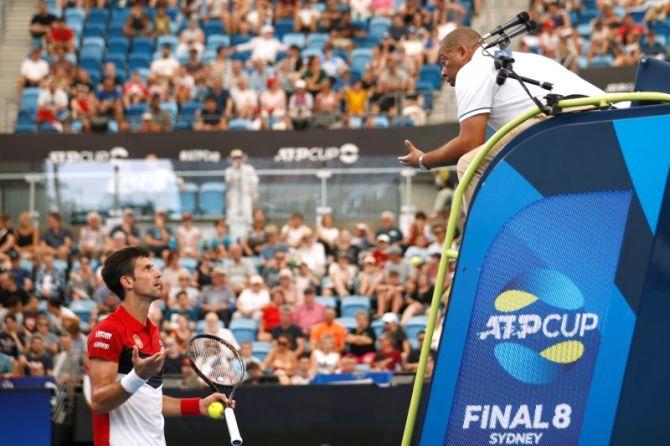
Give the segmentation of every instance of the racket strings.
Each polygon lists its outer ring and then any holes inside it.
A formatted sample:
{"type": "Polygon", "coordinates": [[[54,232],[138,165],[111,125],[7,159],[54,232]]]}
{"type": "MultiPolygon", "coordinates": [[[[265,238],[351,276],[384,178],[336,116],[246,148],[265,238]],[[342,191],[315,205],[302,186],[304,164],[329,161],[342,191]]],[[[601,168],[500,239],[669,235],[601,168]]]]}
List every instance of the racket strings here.
{"type": "Polygon", "coordinates": [[[187,351],[187,355],[197,369],[214,384],[222,386],[235,386],[241,382],[244,376],[245,370],[244,362],[237,351],[223,343],[222,341],[210,338],[194,338],[189,344],[187,351]]]}

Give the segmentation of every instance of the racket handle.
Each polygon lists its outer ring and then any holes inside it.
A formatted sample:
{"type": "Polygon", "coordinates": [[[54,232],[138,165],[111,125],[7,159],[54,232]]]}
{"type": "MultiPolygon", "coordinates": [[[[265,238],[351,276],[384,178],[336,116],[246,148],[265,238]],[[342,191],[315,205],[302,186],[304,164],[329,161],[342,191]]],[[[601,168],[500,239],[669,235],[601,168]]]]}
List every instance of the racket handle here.
{"type": "Polygon", "coordinates": [[[232,446],[239,446],[243,444],[243,441],[240,435],[239,429],[236,420],[233,409],[227,406],[224,411],[225,420],[226,422],[230,437],[232,446]]]}

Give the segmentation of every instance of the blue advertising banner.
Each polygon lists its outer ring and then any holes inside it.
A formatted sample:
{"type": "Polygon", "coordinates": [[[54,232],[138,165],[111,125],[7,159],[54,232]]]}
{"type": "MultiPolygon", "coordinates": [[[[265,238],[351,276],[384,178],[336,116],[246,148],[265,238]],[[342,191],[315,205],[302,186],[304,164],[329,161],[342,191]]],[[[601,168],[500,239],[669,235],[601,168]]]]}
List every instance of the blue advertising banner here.
{"type": "Polygon", "coordinates": [[[631,194],[630,190],[561,195],[538,200],[514,215],[495,237],[482,265],[447,432],[444,444],[531,444],[554,445],[577,444],[600,342],[602,326],[611,296],[631,194]]]}

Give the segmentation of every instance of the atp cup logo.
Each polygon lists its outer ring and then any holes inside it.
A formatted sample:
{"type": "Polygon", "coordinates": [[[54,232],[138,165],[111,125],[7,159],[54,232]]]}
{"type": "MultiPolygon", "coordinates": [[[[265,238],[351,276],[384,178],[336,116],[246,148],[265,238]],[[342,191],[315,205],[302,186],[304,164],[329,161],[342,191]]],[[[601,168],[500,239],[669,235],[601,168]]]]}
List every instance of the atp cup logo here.
{"type": "Polygon", "coordinates": [[[536,269],[519,276],[510,281],[495,299],[494,306],[498,313],[490,316],[484,329],[477,334],[481,341],[498,341],[492,352],[500,366],[512,377],[527,384],[547,384],[553,382],[573,368],[584,355],[586,338],[593,335],[598,326],[598,315],[584,310],[584,298],[580,290],[570,278],[557,271],[545,269],[536,269]]]}

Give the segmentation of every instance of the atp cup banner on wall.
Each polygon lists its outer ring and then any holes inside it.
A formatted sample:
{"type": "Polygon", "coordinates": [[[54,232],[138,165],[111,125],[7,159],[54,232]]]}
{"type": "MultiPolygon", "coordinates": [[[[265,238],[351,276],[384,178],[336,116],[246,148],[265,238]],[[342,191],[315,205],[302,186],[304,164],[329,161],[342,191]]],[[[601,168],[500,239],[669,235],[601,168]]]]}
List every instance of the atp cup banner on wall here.
{"type": "Polygon", "coordinates": [[[602,326],[610,299],[631,194],[628,190],[555,196],[540,200],[521,210],[504,225],[491,244],[482,266],[445,441],[448,445],[558,445],[577,444],[601,338],[602,326]]]}

